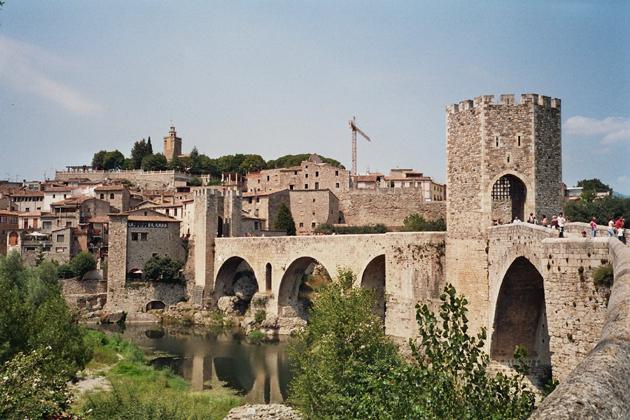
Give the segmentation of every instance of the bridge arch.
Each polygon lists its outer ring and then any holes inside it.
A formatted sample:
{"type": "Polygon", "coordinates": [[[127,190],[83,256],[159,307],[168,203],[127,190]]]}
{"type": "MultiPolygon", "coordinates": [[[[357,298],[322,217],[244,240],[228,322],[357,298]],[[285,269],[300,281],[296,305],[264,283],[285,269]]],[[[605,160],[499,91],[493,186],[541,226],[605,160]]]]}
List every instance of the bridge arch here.
{"type": "Polygon", "coordinates": [[[360,286],[372,290],[375,295],[375,300],[374,313],[384,321],[386,312],[386,301],[385,297],[386,285],[386,258],[384,253],[371,259],[367,264],[363,270],[360,277],[360,286]]]}
{"type": "Polygon", "coordinates": [[[496,302],[494,314],[490,351],[490,355],[493,360],[501,362],[512,362],[514,350],[517,345],[523,346],[528,351],[528,357],[534,368],[532,373],[539,375],[547,375],[551,367],[544,287],[544,279],[541,273],[529,259],[521,256],[514,259],[503,276],[496,302]]]}
{"type": "Polygon", "coordinates": [[[517,216],[522,222],[525,218],[528,211],[533,211],[528,202],[532,200],[527,195],[529,189],[524,177],[516,172],[506,172],[494,178],[490,184],[491,214],[492,220],[501,223],[511,223],[517,216]]]}
{"type": "Polygon", "coordinates": [[[243,258],[239,256],[233,256],[225,260],[217,272],[212,298],[213,305],[217,305],[221,297],[228,296],[235,296],[233,309],[239,312],[244,313],[248,308],[253,296],[259,289],[258,281],[251,265],[243,258]]]}
{"type": "Polygon", "coordinates": [[[313,287],[324,281],[329,281],[331,277],[328,270],[315,258],[307,256],[303,256],[292,261],[286,269],[280,283],[278,295],[278,312],[281,316],[306,318],[307,314],[307,310],[310,304],[310,296],[313,287]],[[308,283],[310,279],[314,280],[315,284],[308,283]],[[321,271],[317,272],[319,267],[321,267],[321,271]]]}

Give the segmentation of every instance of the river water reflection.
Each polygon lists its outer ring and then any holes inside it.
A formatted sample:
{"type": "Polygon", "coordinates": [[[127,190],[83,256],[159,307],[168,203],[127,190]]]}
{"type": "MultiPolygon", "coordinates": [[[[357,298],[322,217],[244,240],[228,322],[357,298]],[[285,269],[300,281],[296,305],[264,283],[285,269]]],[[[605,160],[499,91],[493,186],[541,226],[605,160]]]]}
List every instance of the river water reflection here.
{"type": "Polygon", "coordinates": [[[245,397],[246,401],[254,403],[278,403],[285,400],[287,393],[287,386],[290,379],[286,342],[272,343],[257,345],[247,343],[244,338],[233,332],[224,333],[218,336],[196,331],[192,328],[172,327],[165,327],[154,325],[129,325],[119,331],[123,337],[136,344],[155,358],[153,362],[154,366],[171,368],[175,373],[182,376],[191,383],[193,390],[209,389],[223,382],[229,387],[236,390],[245,397]]]}

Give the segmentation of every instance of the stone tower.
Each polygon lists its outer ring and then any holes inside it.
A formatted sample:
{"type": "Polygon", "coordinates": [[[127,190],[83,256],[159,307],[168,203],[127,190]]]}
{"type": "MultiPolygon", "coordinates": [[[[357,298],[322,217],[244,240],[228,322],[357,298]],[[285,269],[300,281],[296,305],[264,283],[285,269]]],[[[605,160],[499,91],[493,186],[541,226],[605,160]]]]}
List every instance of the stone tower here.
{"type": "Polygon", "coordinates": [[[214,244],[217,238],[226,237],[237,237],[242,235],[241,228],[242,197],[240,191],[230,190],[222,191],[212,188],[205,187],[193,190],[193,220],[192,239],[194,243],[194,271],[195,283],[193,289],[189,293],[193,302],[199,304],[211,303],[211,295],[213,291],[215,270],[214,263],[214,244]]]}
{"type": "Polygon", "coordinates": [[[177,136],[176,131],[174,126],[171,126],[168,135],[164,137],[163,150],[166,158],[168,162],[172,161],[174,157],[180,156],[182,154],[181,149],[182,143],[182,139],[177,136]]]}
{"type": "Polygon", "coordinates": [[[494,96],[482,96],[447,107],[446,115],[447,151],[447,250],[446,279],[469,298],[471,321],[477,327],[485,325],[485,316],[488,300],[486,243],[489,228],[494,222],[509,223],[517,216],[521,221],[533,212],[540,218],[544,214],[549,217],[562,209],[561,134],[561,100],[535,94],[523,94],[518,104],[513,95],[501,95],[499,103],[493,103],[494,96]]]}

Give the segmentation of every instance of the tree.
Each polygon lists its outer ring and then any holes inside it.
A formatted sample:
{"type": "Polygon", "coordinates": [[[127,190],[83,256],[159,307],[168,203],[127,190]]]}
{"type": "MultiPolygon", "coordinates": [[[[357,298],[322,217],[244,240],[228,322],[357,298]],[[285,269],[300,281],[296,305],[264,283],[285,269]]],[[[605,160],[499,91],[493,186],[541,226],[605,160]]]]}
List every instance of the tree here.
{"type": "Polygon", "coordinates": [[[144,157],[149,156],[153,154],[152,150],[152,146],[150,142],[150,136],[148,143],[144,138],[140,141],[136,141],[133,146],[131,152],[131,159],[133,163],[133,169],[139,169],[141,168],[144,157]]]}
{"type": "Polygon", "coordinates": [[[90,252],[82,251],[71,259],[70,266],[75,276],[77,276],[80,280],[88,272],[96,269],[97,264],[95,258],[90,252]]]}
{"type": "MultiPolygon", "coordinates": [[[[278,158],[274,160],[269,160],[266,165],[268,169],[279,168],[283,168],[295,166],[299,166],[302,161],[308,160],[311,155],[309,154],[297,154],[295,155],[285,155],[278,158]]],[[[341,163],[334,159],[321,156],[318,155],[322,161],[331,165],[339,168],[344,169],[344,167],[341,163]]]]}
{"type": "Polygon", "coordinates": [[[203,184],[202,180],[201,179],[197,177],[194,177],[190,179],[187,184],[189,186],[202,186],[203,184]]]}
{"type": "Polygon", "coordinates": [[[405,218],[403,221],[403,231],[446,231],[446,225],[444,219],[441,218],[436,220],[430,221],[425,220],[423,216],[417,213],[413,213],[405,218]]]}
{"type": "Polygon", "coordinates": [[[143,170],[148,171],[158,171],[167,169],[167,162],[166,157],[162,154],[152,154],[154,155],[145,156],[142,161],[142,165],[141,166],[143,170]]]}
{"type": "MultiPolygon", "coordinates": [[[[453,286],[447,285],[440,297],[442,303],[437,315],[425,305],[416,306],[420,340],[411,342],[412,360],[408,360],[399,355],[391,339],[384,334],[381,321],[372,312],[374,298],[373,291],[351,287],[356,277],[341,269],[335,282],[323,286],[311,310],[308,324],[290,345],[290,358],[293,365],[294,377],[290,386],[289,402],[297,406],[307,418],[342,418],[353,419],[376,418],[396,419],[401,418],[526,418],[533,409],[534,399],[523,383],[523,365],[516,363],[520,373],[510,377],[501,374],[491,375],[487,372],[488,358],[484,351],[485,329],[474,337],[468,334],[466,299],[457,295],[453,286]]],[[[522,350],[517,349],[520,358],[522,350]]]]}
{"type": "Polygon", "coordinates": [[[102,150],[98,152],[96,152],[93,156],[92,163],[92,167],[96,170],[103,170],[104,168],[104,158],[108,151],[102,150]]]}
{"type": "Polygon", "coordinates": [[[167,256],[162,257],[155,255],[146,262],[143,268],[145,278],[152,280],[170,283],[181,281],[181,275],[180,271],[183,266],[181,262],[173,259],[167,256]]]}
{"type": "Polygon", "coordinates": [[[103,168],[106,170],[110,170],[121,169],[123,165],[125,158],[123,154],[117,150],[113,150],[115,151],[110,151],[105,154],[103,158],[103,168]]]}
{"type": "Polygon", "coordinates": [[[244,173],[253,172],[257,172],[261,170],[266,168],[266,163],[264,159],[259,155],[250,154],[246,156],[239,166],[240,172],[244,173]]]}
{"type": "MultiPolygon", "coordinates": [[[[590,200],[569,201],[565,203],[564,212],[568,220],[589,223],[592,217],[596,218],[599,224],[606,224],[611,219],[621,216],[630,214],[630,199],[620,197],[608,196],[601,199],[588,201],[590,200]]],[[[626,225],[627,228],[630,222],[630,218],[626,225]]]]}
{"type": "Polygon", "coordinates": [[[578,181],[577,186],[582,187],[584,191],[589,190],[596,192],[608,192],[612,193],[612,189],[609,185],[604,183],[598,178],[591,179],[585,179],[578,181]]]}
{"type": "Polygon", "coordinates": [[[290,236],[294,236],[296,233],[295,223],[290,210],[286,204],[282,203],[277,212],[273,227],[277,230],[284,231],[290,236]]]}

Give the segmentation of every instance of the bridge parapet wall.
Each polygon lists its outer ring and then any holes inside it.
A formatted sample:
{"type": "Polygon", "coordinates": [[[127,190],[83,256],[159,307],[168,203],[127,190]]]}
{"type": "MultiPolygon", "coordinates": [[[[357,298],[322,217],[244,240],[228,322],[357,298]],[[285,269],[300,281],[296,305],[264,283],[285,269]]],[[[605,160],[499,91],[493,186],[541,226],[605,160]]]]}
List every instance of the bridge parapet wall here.
{"type": "Polygon", "coordinates": [[[531,419],[625,418],[630,411],[630,395],[627,391],[630,384],[630,249],[615,239],[608,239],[609,252],[614,269],[614,283],[611,292],[602,333],[599,341],[596,345],[550,396],[546,398],[536,412],[532,415],[531,419]]]}

